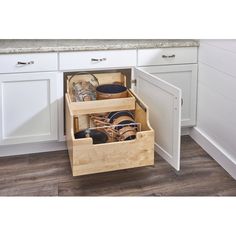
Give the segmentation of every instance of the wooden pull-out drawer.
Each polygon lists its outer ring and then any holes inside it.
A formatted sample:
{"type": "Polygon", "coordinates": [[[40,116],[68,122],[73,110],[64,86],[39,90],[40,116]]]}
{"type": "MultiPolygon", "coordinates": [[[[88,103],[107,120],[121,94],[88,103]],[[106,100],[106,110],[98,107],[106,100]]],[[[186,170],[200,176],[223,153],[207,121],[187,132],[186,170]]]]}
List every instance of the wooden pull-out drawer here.
{"type": "Polygon", "coordinates": [[[18,54],[4,55],[0,55],[0,73],[12,73],[29,72],[50,71],[52,71],[57,70],[58,62],[57,57],[57,53],[30,53],[28,54],[18,54]]]}
{"type": "Polygon", "coordinates": [[[136,122],[141,123],[142,130],[136,133],[136,139],[128,141],[123,141],[98,144],[93,144],[91,138],[75,139],[74,132],[75,134],[74,125],[74,116],[67,99],[66,106],[66,131],[67,143],[70,160],[73,176],[85,175],[95,173],[111,171],[151,165],[154,165],[154,131],[150,126],[148,120],[148,110],[144,105],[140,105],[140,101],[136,100],[134,110],[136,122]]]}
{"type": "MultiPolygon", "coordinates": [[[[134,79],[137,79],[137,89],[138,97],[129,90],[130,97],[97,101],[74,103],[69,99],[70,95],[70,88],[67,92],[66,99],[66,134],[69,153],[73,174],[74,176],[130,168],[149,165],[152,165],[154,161],[154,146],[157,153],[161,156],[176,169],[179,170],[180,166],[180,141],[181,107],[181,90],[159,78],[137,68],[133,68],[134,79]],[[135,115],[135,122],[142,124],[140,129],[138,129],[135,139],[128,141],[109,142],[100,144],[93,144],[92,139],[90,138],[75,139],[74,133],[90,127],[91,113],[103,113],[120,110],[132,110],[135,115]],[[149,113],[148,107],[141,101],[139,97],[151,108],[149,113]],[[154,132],[149,123],[149,119],[156,133],[154,138],[154,132]],[[90,120],[86,121],[86,115],[90,120]],[[85,105],[90,103],[90,107],[85,105]]],[[[119,81],[109,80],[114,77],[110,75],[105,79],[105,75],[99,79],[107,82],[123,82],[125,86],[125,80],[122,76],[118,76],[119,81]]]]}
{"type": "Polygon", "coordinates": [[[139,49],[138,52],[138,66],[150,66],[155,65],[182,64],[193,63],[197,63],[197,47],[188,47],[184,48],[168,48],[148,49],[139,49]]]}
{"type": "MultiPolygon", "coordinates": [[[[128,97],[124,98],[114,99],[99,100],[89,101],[74,102],[72,88],[72,84],[77,81],[81,81],[83,80],[85,81],[91,79],[91,75],[87,74],[83,75],[76,75],[72,77],[74,78],[70,80],[71,76],[67,76],[68,80],[67,81],[67,92],[66,96],[71,110],[73,114],[85,114],[94,113],[115,111],[122,110],[130,110],[134,109],[135,105],[135,99],[131,92],[129,90],[128,93],[128,97]]],[[[98,80],[100,85],[105,84],[119,83],[125,85],[126,85],[126,77],[121,73],[102,73],[100,74],[94,74],[94,75],[98,80]]]]}

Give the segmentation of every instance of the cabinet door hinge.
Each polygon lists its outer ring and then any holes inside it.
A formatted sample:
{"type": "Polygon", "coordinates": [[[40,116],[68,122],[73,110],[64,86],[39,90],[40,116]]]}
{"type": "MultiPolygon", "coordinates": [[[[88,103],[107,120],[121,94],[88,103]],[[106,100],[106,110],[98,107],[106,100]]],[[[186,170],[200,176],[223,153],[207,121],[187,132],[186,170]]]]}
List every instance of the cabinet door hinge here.
{"type": "Polygon", "coordinates": [[[131,79],[131,83],[135,85],[136,87],[137,81],[136,79],[132,80],[131,79]]]}

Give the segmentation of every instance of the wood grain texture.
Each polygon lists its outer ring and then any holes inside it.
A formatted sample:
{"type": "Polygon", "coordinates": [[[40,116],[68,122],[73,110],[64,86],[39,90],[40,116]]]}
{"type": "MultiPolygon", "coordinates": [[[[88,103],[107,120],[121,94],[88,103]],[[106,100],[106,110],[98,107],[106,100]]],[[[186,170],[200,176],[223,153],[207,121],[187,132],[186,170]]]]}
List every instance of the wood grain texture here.
{"type": "MultiPolygon", "coordinates": [[[[65,96],[66,100],[66,101],[70,106],[71,111],[75,115],[82,114],[99,113],[120,110],[131,110],[135,109],[135,99],[133,95],[131,94],[129,90],[128,93],[127,97],[117,99],[115,98],[111,99],[107,99],[82,102],[73,102],[73,97],[72,87],[73,83],[77,83],[79,81],[87,81],[87,82],[91,80],[91,75],[75,75],[69,82],[67,79],[67,86],[66,88],[67,92],[65,96]]],[[[105,84],[109,84],[118,83],[126,86],[126,76],[121,73],[104,73],[96,74],[95,72],[94,76],[98,79],[99,83],[99,85],[105,84]]],[[[68,76],[69,78],[72,76],[68,76]]]]}
{"type": "Polygon", "coordinates": [[[70,164],[67,151],[61,151],[45,153],[6,157],[0,158],[0,195],[3,196],[236,196],[236,181],[222,168],[198,145],[188,136],[182,136],[181,161],[181,169],[178,173],[168,164],[157,155],[154,167],[144,167],[126,170],[76,177],[72,177],[70,164]]]}
{"type": "MultiPolygon", "coordinates": [[[[73,110],[69,101],[67,93],[66,100],[66,137],[69,156],[73,176],[79,176],[97,173],[114,171],[124,169],[154,165],[154,132],[149,123],[148,117],[149,117],[148,109],[143,103],[143,108],[138,104],[142,102],[135,98],[135,113],[135,120],[141,124],[142,129],[136,133],[136,140],[115,142],[93,145],[92,140],[90,137],[82,139],[75,139],[74,136],[75,131],[73,126],[74,122],[73,110]]],[[[98,108],[93,105],[93,109],[95,110],[98,108]]],[[[114,106],[112,111],[115,111],[114,106]]],[[[80,115],[78,115],[79,119],[80,121],[80,115]]]]}

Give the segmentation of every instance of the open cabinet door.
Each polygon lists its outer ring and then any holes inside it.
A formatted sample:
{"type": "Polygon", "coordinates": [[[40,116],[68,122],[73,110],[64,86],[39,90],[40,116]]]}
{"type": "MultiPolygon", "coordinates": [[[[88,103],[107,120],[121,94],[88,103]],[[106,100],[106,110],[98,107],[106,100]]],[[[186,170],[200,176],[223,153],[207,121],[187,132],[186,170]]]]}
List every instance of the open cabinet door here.
{"type": "Polygon", "coordinates": [[[134,68],[134,77],[137,83],[136,92],[137,94],[149,108],[149,115],[150,123],[152,127],[155,131],[155,151],[177,170],[181,169],[180,168],[180,139],[181,117],[181,90],[174,86],[157,77],[150,74],[138,68],[134,68]]]}

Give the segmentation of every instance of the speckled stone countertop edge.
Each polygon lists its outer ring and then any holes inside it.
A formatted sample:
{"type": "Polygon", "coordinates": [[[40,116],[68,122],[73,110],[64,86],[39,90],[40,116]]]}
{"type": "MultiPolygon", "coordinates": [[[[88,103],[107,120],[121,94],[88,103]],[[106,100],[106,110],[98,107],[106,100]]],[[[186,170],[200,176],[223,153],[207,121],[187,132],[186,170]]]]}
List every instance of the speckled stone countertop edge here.
{"type": "MultiPolygon", "coordinates": [[[[86,45],[86,40],[73,41],[70,46],[70,41],[60,41],[55,41],[55,45],[47,46],[41,46],[39,41],[32,46],[28,46],[22,45],[16,40],[16,46],[14,46],[14,41],[9,45],[5,44],[1,45],[1,39],[0,41],[0,54],[8,54],[31,53],[35,53],[58,52],[65,52],[88,51],[112,50],[144,49],[159,48],[189,47],[199,47],[199,41],[197,40],[149,40],[136,41],[116,40],[113,44],[112,41],[105,42],[107,41],[99,41],[99,39],[97,43],[94,39],[94,44],[91,44],[90,40],[86,45]],[[78,45],[73,45],[76,41],[78,45]],[[64,46],[63,43],[64,42],[64,46]]],[[[47,42],[42,41],[42,44],[47,44],[47,42]]],[[[31,40],[32,44],[34,43],[34,40],[31,40]]],[[[25,41],[20,41],[23,42],[25,41]]]]}

